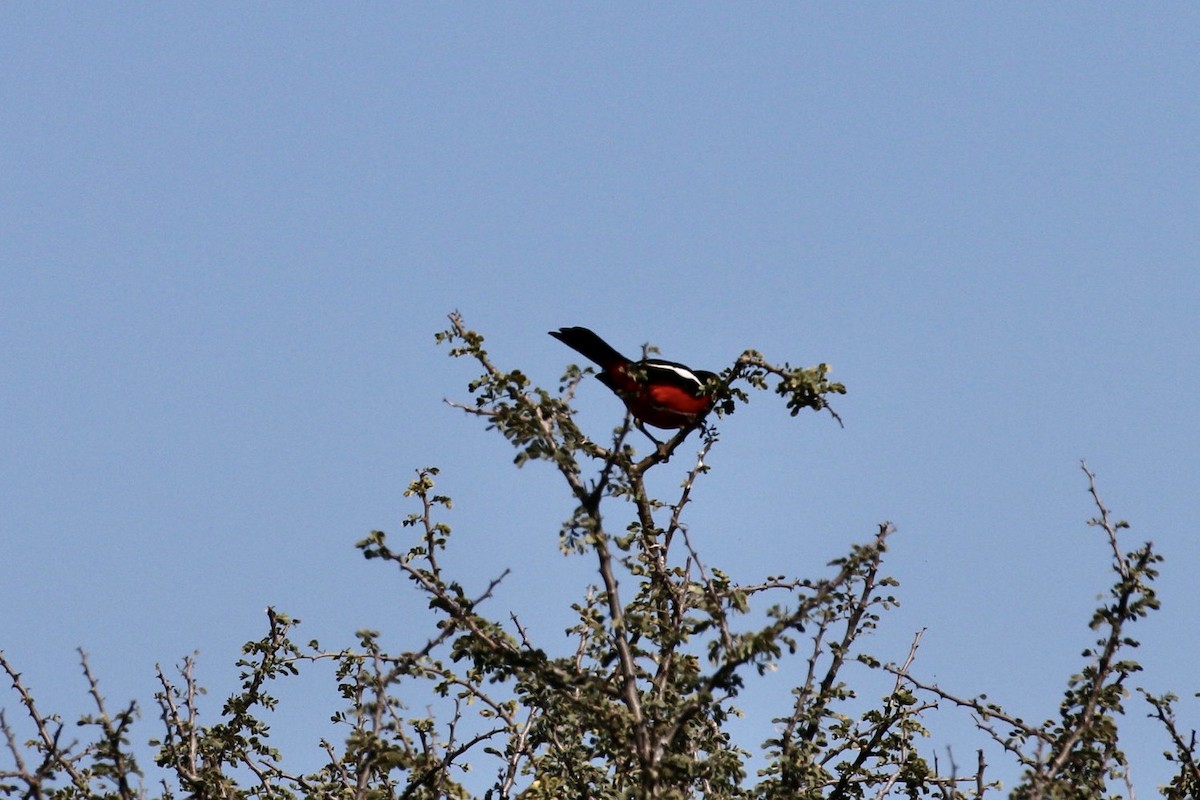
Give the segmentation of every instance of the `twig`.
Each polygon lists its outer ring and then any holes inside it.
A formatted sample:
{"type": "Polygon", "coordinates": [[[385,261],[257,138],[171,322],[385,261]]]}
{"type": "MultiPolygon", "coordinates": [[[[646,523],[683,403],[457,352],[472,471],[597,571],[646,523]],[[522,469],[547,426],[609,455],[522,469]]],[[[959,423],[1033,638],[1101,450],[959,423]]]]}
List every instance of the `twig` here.
{"type": "Polygon", "coordinates": [[[1128,527],[1128,523],[1121,521],[1112,524],[1109,511],[1099,496],[1095,481],[1095,475],[1090,471],[1085,462],[1081,460],[1080,464],[1082,470],[1088,478],[1089,490],[1095,504],[1100,513],[1100,517],[1090,520],[1088,524],[1097,525],[1103,528],[1114,555],[1114,561],[1115,567],[1123,579],[1129,579],[1129,567],[1127,559],[1121,551],[1117,538],[1117,529],[1128,527]]]}
{"type": "Polygon", "coordinates": [[[43,761],[35,773],[40,787],[41,780],[59,768],[68,774],[75,785],[83,790],[87,785],[86,777],[77,767],[75,762],[82,754],[72,756],[71,752],[76,745],[74,741],[65,748],[60,747],[59,740],[63,731],[63,723],[56,718],[43,716],[39,711],[31,693],[21,680],[21,676],[6,659],[0,650],[0,666],[9,677],[29,717],[33,722],[41,743],[39,748],[43,753],[43,761]],[[57,723],[57,727],[53,733],[49,730],[49,722],[57,723]]]}

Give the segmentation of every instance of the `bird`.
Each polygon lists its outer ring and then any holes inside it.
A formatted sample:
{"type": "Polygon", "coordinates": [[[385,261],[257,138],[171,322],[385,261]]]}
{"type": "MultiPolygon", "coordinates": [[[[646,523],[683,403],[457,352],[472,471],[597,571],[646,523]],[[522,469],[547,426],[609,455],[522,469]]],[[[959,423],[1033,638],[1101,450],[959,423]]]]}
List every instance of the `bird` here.
{"type": "Polygon", "coordinates": [[[662,443],[645,429],[645,425],[668,430],[688,427],[704,417],[714,406],[715,396],[706,390],[708,382],[718,378],[716,373],[692,369],[680,363],[654,358],[633,361],[620,353],[590,329],[583,327],[565,327],[547,333],[601,367],[596,377],[623,401],[639,429],[660,447],[662,443]]]}

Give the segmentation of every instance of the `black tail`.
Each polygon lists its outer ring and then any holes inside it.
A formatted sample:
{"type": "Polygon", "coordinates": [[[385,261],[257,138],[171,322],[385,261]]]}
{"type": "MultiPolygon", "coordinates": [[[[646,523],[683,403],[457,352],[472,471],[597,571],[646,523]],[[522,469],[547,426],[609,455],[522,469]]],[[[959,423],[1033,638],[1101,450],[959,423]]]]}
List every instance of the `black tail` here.
{"type": "Polygon", "coordinates": [[[628,359],[623,356],[592,331],[583,327],[567,327],[554,331],[550,331],[549,334],[606,370],[620,364],[628,363],[628,359]]]}

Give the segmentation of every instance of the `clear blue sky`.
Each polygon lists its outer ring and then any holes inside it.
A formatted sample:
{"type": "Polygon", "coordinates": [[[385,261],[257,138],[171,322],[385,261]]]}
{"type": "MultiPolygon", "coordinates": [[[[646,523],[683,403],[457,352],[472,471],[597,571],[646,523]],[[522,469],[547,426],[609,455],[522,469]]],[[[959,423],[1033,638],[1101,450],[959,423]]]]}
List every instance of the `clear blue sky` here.
{"type": "MultiPolygon", "coordinates": [[[[0,644],[48,708],[76,714],[86,703],[73,649],[83,645],[113,699],[143,699],[142,739],[158,733],[150,698],[154,665],[200,650],[200,677],[218,695],[232,686],[238,645],[263,633],[267,604],[305,620],[298,635],[340,647],[360,627],[379,627],[399,644],[424,616],[395,575],[360,559],[352,544],[373,527],[399,534],[403,487],[417,466],[441,465],[460,545],[451,558],[476,585],[509,566],[514,569],[492,608],[518,610],[553,643],[565,618],[545,597],[576,598],[591,565],[557,555],[556,529],[569,507],[562,485],[545,465],[514,471],[505,444],[441,402],[464,396],[472,371],[433,346],[446,312],[459,308],[498,360],[552,386],[572,354],[544,333],[558,325],[587,324],[630,353],[653,341],[668,358],[719,370],[749,346],[791,363],[830,362],[850,392],[839,405],[844,431],[823,416],[791,417],[767,395],[727,421],[690,518],[691,532],[710,562],[746,579],[782,570],[809,576],[888,518],[900,528],[889,564],[903,602],[869,644],[880,658],[902,660],[914,631],[928,628],[914,672],[965,694],[983,691],[1029,720],[1051,716],[1089,638],[1085,623],[1110,574],[1078,461],[1086,457],[1114,514],[1132,521],[1128,547],[1150,537],[1167,559],[1159,586],[1165,609],[1137,628],[1146,687],[1182,694],[1185,725],[1200,726],[1196,510],[1200,328],[1200,11],[1195,4],[346,5],[101,3],[0,6],[0,644]]],[[[1166,777],[1162,739],[1132,698],[1128,745],[1142,797],[1166,777]]],[[[581,389],[581,418],[598,433],[619,421],[621,407],[595,382],[581,389]]],[[[316,736],[282,716],[282,742],[315,750],[316,736]]],[[[966,764],[978,741],[963,724],[947,743],[966,764]]],[[[290,714],[322,716],[335,701],[299,695],[290,714]]],[[[773,701],[746,699],[760,719],[773,701]]],[[[770,730],[747,728],[750,747],[770,730]]]]}

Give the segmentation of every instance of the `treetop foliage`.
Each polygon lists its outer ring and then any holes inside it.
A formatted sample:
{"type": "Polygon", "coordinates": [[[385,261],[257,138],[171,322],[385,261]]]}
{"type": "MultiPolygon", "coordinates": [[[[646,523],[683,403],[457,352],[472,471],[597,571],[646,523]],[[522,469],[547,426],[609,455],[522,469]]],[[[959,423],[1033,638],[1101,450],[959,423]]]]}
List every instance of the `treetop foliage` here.
{"type": "MultiPolygon", "coordinates": [[[[147,786],[140,763],[148,749],[132,741],[141,710],[132,702],[113,710],[79,651],[94,712],[79,720],[76,739],[59,716],[42,710],[15,665],[0,657],[12,685],[16,708],[0,711],[7,762],[0,760],[0,795],[31,798],[256,797],[420,798],[775,799],[941,798],[951,800],[1002,796],[1004,789],[988,774],[985,748],[1020,765],[1022,776],[1009,798],[1059,800],[1134,797],[1118,733],[1138,665],[1129,626],[1159,607],[1153,586],[1160,558],[1148,543],[1124,552],[1117,537],[1128,524],[1113,519],[1098,495],[1093,474],[1083,467],[1098,514],[1092,521],[1112,552],[1110,589],[1088,623],[1095,635],[1057,710],[1036,725],[984,697],[955,694],[915,674],[920,631],[902,662],[889,661],[864,649],[864,638],[896,603],[897,582],[882,571],[893,526],[885,522],[816,576],[771,575],[743,584],[703,558],[690,536],[684,513],[718,438],[712,420],[699,420],[645,454],[637,453],[628,416],[608,437],[589,436],[576,423],[571,402],[588,369],[569,367],[556,391],[534,386],[524,372],[500,368],[483,347],[485,341],[455,313],[436,339],[480,371],[469,384],[470,400],[452,403],[512,443],[517,465],[539,460],[553,465],[575,504],[559,535],[565,555],[592,559],[596,579],[568,603],[575,619],[564,640],[535,641],[519,617],[496,608],[506,569],[473,590],[443,568],[442,557],[455,543],[444,517],[453,503],[436,488],[437,468],[420,469],[404,493],[415,505],[396,537],[375,530],[357,544],[366,559],[388,565],[428,604],[429,616],[404,630],[409,650],[387,651],[377,631],[359,631],[352,644],[333,650],[294,641],[298,620],[270,609],[265,635],[242,649],[240,690],[226,699],[214,724],[199,721],[203,695],[193,656],[155,676],[159,734],[149,742],[159,781],[147,786]],[[342,708],[313,744],[323,763],[304,773],[287,770],[266,723],[277,704],[271,686],[319,663],[331,664],[342,708]],[[734,742],[729,725],[747,683],[784,666],[797,677],[788,707],[779,708],[761,742],[734,742]],[[969,774],[932,753],[926,713],[938,706],[959,707],[972,718],[983,739],[969,774]],[[651,469],[678,469],[682,478],[677,496],[651,498],[644,478],[651,469]],[[883,678],[889,690],[878,698],[855,687],[851,663],[883,678]],[[668,465],[693,433],[699,448],[685,466],[668,465]],[[11,716],[14,710],[33,728],[33,738],[21,740],[11,716]]],[[[782,397],[792,417],[806,409],[838,416],[828,401],[846,388],[830,380],[827,364],[799,369],[747,350],[713,381],[717,419],[766,389],[782,397]]],[[[1161,726],[1177,773],[1161,794],[1170,800],[1200,796],[1195,734],[1179,728],[1176,696],[1137,691],[1161,726]]]]}

